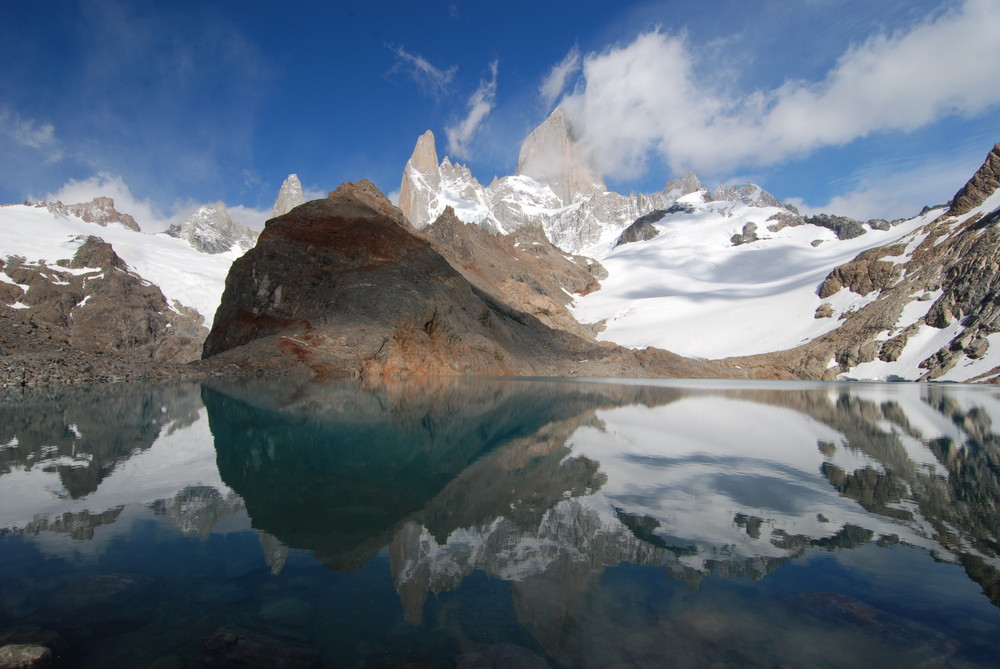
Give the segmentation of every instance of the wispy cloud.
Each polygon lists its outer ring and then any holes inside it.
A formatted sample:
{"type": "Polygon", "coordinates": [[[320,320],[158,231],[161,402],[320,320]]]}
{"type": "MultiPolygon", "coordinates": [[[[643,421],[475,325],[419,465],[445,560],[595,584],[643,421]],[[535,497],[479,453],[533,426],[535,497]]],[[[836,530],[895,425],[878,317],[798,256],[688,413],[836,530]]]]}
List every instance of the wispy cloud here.
{"type": "Polygon", "coordinates": [[[776,89],[731,96],[696,72],[697,55],[685,39],[655,31],[640,35],[632,43],[587,56],[583,63],[584,87],[563,101],[591,157],[609,177],[633,178],[644,173],[650,156],[659,155],[676,170],[724,171],[745,166],[774,164],[828,146],[842,145],[871,133],[920,128],[950,115],[975,115],[1000,102],[1000,89],[991,83],[1000,80],[1000,16],[994,0],[967,0],[952,11],[936,14],[902,32],[877,35],[846,50],[820,81],[788,81],[776,89]]]}
{"type": "Polygon", "coordinates": [[[47,161],[59,160],[62,156],[62,151],[57,140],[54,126],[48,122],[41,122],[32,118],[27,118],[7,108],[0,108],[0,141],[4,144],[12,143],[24,147],[41,151],[47,161]]]}
{"type": "Polygon", "coordinates": [[[968,155],[924,162],[915,163],[908,169],[880,168],[862,175],[842,193],[823,203],[811,203],[799,198],[788,198],[788,203],[795,205],[805,216],[820,213],[834,213],[851,217],[862,221],[877,218],[890,220],[896,217],[907,217],[916,215],[925,206],[934,206],[946,203],[966,182],[978,167],[974,156],[970,163],[968,155]]]}
{"type": "Polygon", "coordinates": [[[571,77],[581,70],[581,55],[578,45],[574,46],[561,61],[555,64],[543,80],[539,88],[539,94],[544,107],[549,110],[564,91],[571,77]]]}
{"type": "Polygon", "coordinates": [[[469,144],[483,122],[495,106],[497,87],[498,61],[494,60],[489,65],[490,75],[488,79],[482,79],[477,89],[470,97],[467,104],[468,112],[466,116],[455,124],[446,127],[445,131],[448,142],[448,151],[452,156],[462,159],[468,159],[470,155],[469,144]]]}
{"type": "Polygon", "coordinates": [[[453,80],[458,69],[456,65],[446,69],[438,68],[421,55],[410,53],[400,45],[396,47],[390,47],[396,55],[396,61],[390,72],[406,71],[425,94],[435,97],[439,97],[445,93],[453,80]]]}

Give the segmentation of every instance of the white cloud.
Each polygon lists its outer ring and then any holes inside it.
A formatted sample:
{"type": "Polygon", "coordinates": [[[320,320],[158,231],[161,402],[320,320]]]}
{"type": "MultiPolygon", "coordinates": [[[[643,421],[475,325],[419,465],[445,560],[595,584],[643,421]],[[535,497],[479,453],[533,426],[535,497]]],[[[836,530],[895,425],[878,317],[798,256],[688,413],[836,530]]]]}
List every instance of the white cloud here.
{"type": "Polygon", "coordinates": [[[553,66],[542,82],[539,88],[539,94],[545,109],[550,109],[565,89],[570,78],[581,69],[581,55],[578,46],[574,46],[559,63],[553,66]]]}
{"type": "Polygon", "coordinates": [[[227,206],[227,210],[233,220],[250,228],[255,231],[263,230],[265,222],[272,217],[272,209],[256,209],[240,205],[227,206]]]}
{"type": "Polygon", "coordinates": [[[1000,49],[1000,16],[994,0],[966,0],[957,10],[932,16],[907,31],[878,35],[848,49],[820,81],[788,81],[776,89],[740,95],[727,95],[696,71],[697,57],[685,39],[656,31],[640,35],[632,43],[585,57],[583,64],[585,86],[563,102],[594,162],[610,177],[633,178],[642,174],[651,155],[660,155],[675,170],[725,171],[749,165],[769,165],[823,147],[841,145],[874,132],[917,129],[951,114],[975,115],[1000,102],[1000,49]]]}
{"type": "Polygon", "coordinates": [[[467,104],[468,112],[465,118],[445,128],[446,135],[448,142],[448,152],[454,157],[461,159],[469,159],[469,143],[482,123],[495,106],[495,102],[497,87],[498,61],[494,60],[490,65],[490,78],[481,80],[478,88],[469,99],[467,104]]]}
{"type": "Polygon", "coordinates": [[[397,59],[391,71],[392,72],[404,69],[408,71],[411,77],[426,94],[437,97],[443,94],[453,80],[458,68],[454,66],[447,69],[437,68],[422,56],[408,52],[402,46],[391,48],[396,53],[397,59]]]}
{"type": "Polygon", "coordinates": [[[108,197],[112,198],[118,211],[132,216],[144,232],[155,232],[165,230],[177,217],[166,215],[155,206],[151,201],[135,197],[122,177],[102,172],[87,179],[69,181],[56,192],[47,194],[43,199],[50,202],[58,200],[66,204],[86,203],[97,197],[108,197]]]}

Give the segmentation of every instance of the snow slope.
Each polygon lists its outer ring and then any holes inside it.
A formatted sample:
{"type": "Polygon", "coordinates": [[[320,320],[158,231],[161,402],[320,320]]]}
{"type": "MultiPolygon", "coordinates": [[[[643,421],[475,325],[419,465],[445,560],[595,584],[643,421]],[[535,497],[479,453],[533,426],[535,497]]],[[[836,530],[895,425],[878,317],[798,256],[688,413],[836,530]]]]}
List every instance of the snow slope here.
{"type": "Polygon", "coordinates": [[[942,210],[934,210],[885,231],[873,229],[854,239],[838,240],[832,231],[808,224],[772,232],[767,229],[769,217],[784,210],[774,207],[756,207],[737,202],[705,202],[701,192],[684,196],[677,201],[691,205],[694,211],[668,214],[654,225],[661,233],[652,240],[627,244],[608,250],[593,249],[609,274],[599,291],[577,299],[572,311],[581,323],[607,322],[600,339],[635,348],[654,346],[692,357],[713,359],[790,349],[840,326],[839,315],[861,307],[873,298],[842,290],[827,300],[818,298],[817,288],[834,267],[852,259],[861,251],[897,241],[938,216],[942,210]],[[761,240],[736,246],[730,240],[748,223],[756,223],[761,240]],[[829,302],[835,311],[833,318],[814,319],[815,310],[824,302],[829,302]]]}
{"type": "MultiPolygon", "coordinates": [[[[115,223],[104,227],[85,222],[76,216],[58,216],[41,207],[21,205],[0,206],[0,259],[14,255],[21,256],[31,262],[44,261],[48,264],[72,257],[88,235],[94,235],[111,244],[117,254],[139,275],[160,287],[169,302],[176,300],[185,306],[194,308],[205,317],[205,325],[210,327],[221,298],[230,264],[244,252],[237,247],[223,253],[213,255],[197,252],[188,242],[162,234],[152,235],[131,230],[115,223]]],[[[10,281],[1,273],[0,280],[10,281]]]]}

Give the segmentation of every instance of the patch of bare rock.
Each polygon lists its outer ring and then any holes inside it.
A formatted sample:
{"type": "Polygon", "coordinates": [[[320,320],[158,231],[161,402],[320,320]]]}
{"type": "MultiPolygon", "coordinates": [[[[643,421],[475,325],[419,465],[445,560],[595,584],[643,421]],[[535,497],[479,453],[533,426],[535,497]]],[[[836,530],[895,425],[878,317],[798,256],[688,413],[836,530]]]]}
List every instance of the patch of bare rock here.
{"type": "Polygon", "coordinates": [[[207,331],[198,315],[177,305],[170,306],[159,288],[131,272],[111,246],[99,238],[90,235],[72,257],[52,264],[32,263],[18,257],[0,260],[0,268],[14,283],[0,282],[0,352],[0,385],[8,386],[105,381],[175,376],[184,372],[184,363],[198,359],[201,345],[207,331]]]}

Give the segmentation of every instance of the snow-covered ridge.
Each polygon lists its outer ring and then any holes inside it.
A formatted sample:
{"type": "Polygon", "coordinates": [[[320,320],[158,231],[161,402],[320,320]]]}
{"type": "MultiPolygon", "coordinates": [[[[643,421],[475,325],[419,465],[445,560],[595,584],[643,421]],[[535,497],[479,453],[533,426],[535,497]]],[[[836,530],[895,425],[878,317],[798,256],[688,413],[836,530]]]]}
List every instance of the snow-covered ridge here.
{"type": "Polygon", "coordinates": [[[43,262],[55,266],[59,260],[71,258],[88,235],[95,235],[112,245],[115,251],[136,274],[160,287],[169,304],[175,300],[198,311],[210,325],[220,301],[229,267],[244,252],[236,246],[227,251],[211,255],[198,251],[186,241],[162,234],[151,235],[116,223],[98,227],[74,215],[55,214],[47,208],[28,205],[10,205],[0,207],[0,257],[19,256],[33,263],[43,262]]]}
{"type": "Polygon", "coordinates": [[[599,291],[578,299],[572,312],[582,323],[606,322],[600,339],[635,348],[654,346],[692,357],[713,359],[790,349],[839,327],[841,315],[860,308],[868,298],[843,290],[831,299],[832,318],[813,318],[822,302],[816,289],[833,268],[850,260],[865,249],[896,242],[942,213],[936,210],[885,231],[873,229],[854,239],[839,241],[833,231],[811,225],[787,226],[779,229],[772,218],[786,211],[777,207],[759,207],[731,201],[706,201],[701,192],[678,198],[678,204],[687,205],[651,224],[660,232],[654,239],[616,247],[598,258],[610,274],[599,291]],[[753,223],[760,238],[752,243],[734,244],[731,238],[753,223]]]}

